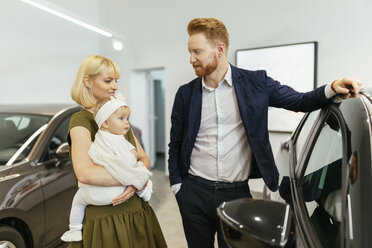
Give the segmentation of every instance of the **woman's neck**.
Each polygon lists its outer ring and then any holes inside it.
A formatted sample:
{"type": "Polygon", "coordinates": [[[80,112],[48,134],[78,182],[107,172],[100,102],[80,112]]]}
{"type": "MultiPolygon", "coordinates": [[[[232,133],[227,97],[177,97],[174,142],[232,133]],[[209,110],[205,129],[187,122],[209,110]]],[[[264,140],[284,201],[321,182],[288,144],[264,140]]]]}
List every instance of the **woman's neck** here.
{"type": "Polygon", "coordinates": [[[90,108],[84,108],[85,110],[89,112],[94,113],[94,108],[92,107],[90,108]]]}

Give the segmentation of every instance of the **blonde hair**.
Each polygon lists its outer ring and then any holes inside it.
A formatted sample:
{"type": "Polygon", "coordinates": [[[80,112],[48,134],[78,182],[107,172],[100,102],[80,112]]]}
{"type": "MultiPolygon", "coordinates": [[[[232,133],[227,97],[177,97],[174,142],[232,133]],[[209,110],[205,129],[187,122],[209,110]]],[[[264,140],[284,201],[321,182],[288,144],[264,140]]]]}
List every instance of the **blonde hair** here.
{"type": "Polygon", "coordinates": [[[224,23],[219,20],[215,18],[195,18],[189,22],[187,29],[189,36],[199,33],[203,33],[208,41],[212,43],[213,45],[217,45],[218,42],[222,42],[225,44],[226,48],[226,52],[227,52],[229,45],[229,36],[228,32],[224,23]]]}
{"type": "Polygon", "coordinates": [[[110,70],[113,75],[117,78],[121,77],[120,76],[120,70],[116,63],[109,59],[99,55],[91,55],[84,59],[79,68],[74,82],[71,89],[71,96],[74,101],[85,108],[89,108],[93,107],[96,102],[96,100],[93,95],[91,89],[84,84],[83,79],[86,75],[90,80],[93,80],[101,73],[105,70],[110,70]]]}

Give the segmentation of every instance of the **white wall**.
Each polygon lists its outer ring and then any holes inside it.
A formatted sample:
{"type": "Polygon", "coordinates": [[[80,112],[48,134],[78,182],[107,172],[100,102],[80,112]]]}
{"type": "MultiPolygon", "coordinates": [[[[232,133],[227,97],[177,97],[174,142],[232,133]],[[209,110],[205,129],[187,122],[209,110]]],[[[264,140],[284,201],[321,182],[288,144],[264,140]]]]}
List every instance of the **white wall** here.
{"type": "MultiPolygon", "coordinates": [[[[220,0],[186,1],[162,0],[153,1],[145,0],[128,1],[114,0],[109,4],[100,0],[100,11],[102,24],[110,26],[126,36],[126,47],[121,56],[117,54],[112,55],[123,67],[126,73],[122,79],[120,87],[125,91],[130,92],[129,74],[134,69],[156,68],[160,67],[165,68],[166,142],[169,143],[170,117],[171,109],[176,91],[180,85],[188,82],[195,77],[188,60],[186,27],[189,21],[196,17],[215,17],[223,21],[226,25],[230,34],[229,60],[235,65],[235,50],[240,49],[312,41],[318,41],[318,81],[320,85],[330,82],[335,79],[346,76],[355,76],[364,82],[365,86],[372,86],[370,82],[372,63],[372,51],[371,47],[372,41],[372,2],[365,0],[332,0],[324,1],[270,0],[262,1],[244,0],[224,1],[220,0]]],[[[101,47],[103,52],[110,55],[108,42],[103,42],[101,47]]]]}
{"type": "MultiPolygon", "coordinates": [[[[70,89],[79,65],[87,55],[100,53],[100,38],[98,34],[61,19],[18,0],[2,0],[0,4],[0,28],[1,32],[0,45],[0,104],[9,103],[19,103],[72,102],[70,95],[70,89]]],[[[79,1],[69,0],[55,0],[50,2],[77,14],[86,19],[98,22],[98,0],[83,0],[79,1]]]]}
{"type": "Polygon", "coordinates": [[[180,85],[188,82],[196,76],[188,62],[186,26],[190,20],[196,17],[215,17],[225,22],[230,34],[229,60],[235,65],[235,50],[240,49],[311,41],[318,41],[318,83],[323,84],[344,76],[355,76],[364,82],[366,86],[371,86],[369,80],[371,75],[372,39],[372,1],[358,0],[299,1],[295,0],[242,0],[224,1],[220,0],[186,1],[162,0],[80,0],[55,0],[49,1],[80,15],[84,18],[98,23],[124,36],[126,45],[121,53],[113,50],[110,39],[102,38],[90,31],[52,16],[17,0],[2,0],[0,4],[0,27],[2,31],[0,42],[0,103],[57,102],[70,102],[69,91],[78,67],[83,58],[94,53],[100,53],[115,60],[122,69],[122,77],[118,85],[130,104],[133,99],[131,92],[131,74],[133,70],[156,68],[165,68],[166,143],[169,143],[170,115],[175,93],[180,85]]]}

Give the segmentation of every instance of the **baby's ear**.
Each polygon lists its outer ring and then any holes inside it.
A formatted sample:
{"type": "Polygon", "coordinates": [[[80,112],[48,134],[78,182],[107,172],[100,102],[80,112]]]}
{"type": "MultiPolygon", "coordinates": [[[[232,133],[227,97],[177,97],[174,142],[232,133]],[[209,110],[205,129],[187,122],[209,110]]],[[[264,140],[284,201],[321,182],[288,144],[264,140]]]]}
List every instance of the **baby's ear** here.
{"type": "Polygon", "coordinates": [[[102,127],[107,128],[109,128],[109,125],[107,120],[106,119],[102,125],[102,127]]]}

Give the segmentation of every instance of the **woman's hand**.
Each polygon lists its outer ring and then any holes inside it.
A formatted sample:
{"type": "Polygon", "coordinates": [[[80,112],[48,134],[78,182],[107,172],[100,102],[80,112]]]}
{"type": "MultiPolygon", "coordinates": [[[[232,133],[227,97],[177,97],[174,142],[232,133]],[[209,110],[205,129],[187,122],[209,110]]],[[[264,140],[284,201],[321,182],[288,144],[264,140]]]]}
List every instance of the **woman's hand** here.
{"type": "Polygon", "coordinates": [[[128,186],[127,186],[123,193],[116,197],[112,200],[112,205],[114,206],[122,203],[126,201],[131,197],[134,195],[137,190],[134,186],[130,185],[128,186]]]}

